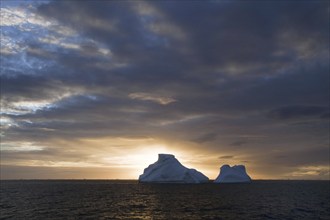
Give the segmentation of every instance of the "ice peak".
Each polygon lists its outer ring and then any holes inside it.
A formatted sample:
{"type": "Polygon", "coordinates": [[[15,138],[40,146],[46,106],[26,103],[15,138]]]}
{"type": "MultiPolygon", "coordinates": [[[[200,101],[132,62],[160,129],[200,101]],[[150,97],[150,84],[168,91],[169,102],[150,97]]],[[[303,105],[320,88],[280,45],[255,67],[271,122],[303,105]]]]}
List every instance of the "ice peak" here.
{"type": "Polygon", "coordinates": [[[154,163],[149,165],[139,177],[139,182],[152,183],[204,183],[209,181],[208,177],[198,171],[194,169],[190,169],[184,166],[176,159],[174,155],[170,154],[158,154],[158,160],[154,163]]]}
{"type": "Polygon", "coordinates": [[[222,168],[219,169],[223,170],[232,168],[233,169],[240,170],[244,172],[246,172],[245,166],[243,165],[235,165],[231,167],[230,165],[226,164],[220,167],[222,168]]]}
{"type": "Polygon", "coordinates": [[[245,182],[250,182],[251,180],[251,179],[247,173],[244,165],[236,165],[232,166],[232,167],[227,164],[221,166],[219,175],[218,176],[215,180],[214,182],[217,183],[224,183],[245,182]]]}
{"type": "Polygon", "coordinates": [[[158,159],[159,161],[163,161],[171,158],[175,158],[175,156],[171,154],[158,154],[158,159]]]}

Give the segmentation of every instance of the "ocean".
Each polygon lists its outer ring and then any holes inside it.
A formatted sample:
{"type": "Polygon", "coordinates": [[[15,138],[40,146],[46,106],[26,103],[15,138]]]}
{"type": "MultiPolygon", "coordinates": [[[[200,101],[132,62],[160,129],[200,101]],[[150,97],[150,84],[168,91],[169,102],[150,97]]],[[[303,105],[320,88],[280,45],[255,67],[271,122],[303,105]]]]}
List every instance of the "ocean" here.
{"type": "Polygon", "coordinates": [[[310,220],[317,219],[330,219],[330,181],[277,181],[257,180],[247,184],[140,184],[136,181],[104,180],[1,180],[0,219],[26,219],[30,220],[37,219],[159,219],[270,219],[306,219],[310,220]]]}

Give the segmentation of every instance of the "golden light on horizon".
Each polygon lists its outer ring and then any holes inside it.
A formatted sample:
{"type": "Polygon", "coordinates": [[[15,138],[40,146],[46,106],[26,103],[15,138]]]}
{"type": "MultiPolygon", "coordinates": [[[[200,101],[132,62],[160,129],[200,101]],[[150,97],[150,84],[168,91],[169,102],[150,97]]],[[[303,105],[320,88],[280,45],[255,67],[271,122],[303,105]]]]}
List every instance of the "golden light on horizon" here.
{"type": "MultiPolygon", "coordinates": [[[[83,138],[67,140],[63,139],[53,139],[48,142],[21,142],[1,143],[3,152],[1,156],[3,169],[9,166],[15,167],[29,171],[20,173],[21,178],[62,178],[85,179],[137,179],[149,165],[155,163],[158,159],[158,154],[173,154],[184,167],[196,169],[201,172],[211,179],[215,179],[218,175],[222,165],[227,164],[231,166],[242,164],[246,166],[247,171],[252,179],[271,179],[275,178],[269,173],[269,169],[274,174],[274,166],[260,165],[260,161],[256,160],[251,155],[242,153],[239,155],[231,151],[213,152],[207,151],[198,144],[187,141],[174,141],[170,138],[166,139],[159,139],[154,137],[142,136],[121,136],[123,137],[83,138]],[[14,153],[25,155],[25,159],[6,160],[6,154],[10,155],[14,153]],[[63,149],[60,151],[53,149],[63,149]],[[52,171],[55,175],[51,175],[52,171]]],[[[278,174],[278,178],[284,179],[299,178],[314,179],[321,173],[327,173],[327,168],[322,166],[308,167],[304,166],[297,169],[287,169],[281,170],[282,175],[278,174]]],[[[10,173],[4,171],[2,176],[8,178],[13,178],[10,173]]]]}
{"type": "Polygon", "coordinates": [[[111,164],[121,168],[134,168],[132,172],[133,173],[130,173],[131,178],[138,178],[139,175],[143,173],[144,168],[157,161],[158,157],[158,154],[162,153],[169,154],[180,154],[177,152],[169,149],[165,145],[161,144],[154,144],[150,145],[147,145],[132,149],[130,151],[126,151],[124,154],[115,156],[111,155],[102,158],[102,160],[106,163],[111,164]]]}
{"type": "MultiPolygon", "coordinates": [[[[17,153],[28,155],[32,155],[23,160],[5,160],[2,154],[2,169],[6,168],[6,166],[21,167],[22,170],[28,170],[28,172],[19,174],[24,178],[36,178],[34,173],[42,173],[38,178],[46,178],[99,179],[137,179],[149,165],[155,163],[158,159],[158,154],[173,154],[184,167],[196,169],[201,172],[211,179],[215,179],[218,175],[222,165],[227,164],[231,166],[241,164],[245,165],[248,173],[252,179],[274,179],[267,170],[273,172],[274,166],[260,166],[260,162],[248,158],[248,155],[234,156],[228,156],[232,152],[225,152],[221,155],[206,152],[201,148],[193,150],[188,149],[195,149],[187,142],[175,143],[148,137],[123,137],[117,138],[108,137],[106,138],[82,139],[74,141],[55,140],[49,145],[42,145],[42,148],[32,142],[20,143],[20,148],[11,147],[9,150],[3,152],[8,154],[17,153]],[[52,152],[53,145],[61,148],[64,151],[58,152],[54,151],[54,155],[49,155],[48,152],[52,152]],[[71,157],[62,157],[62,155],[71,155],[71,157]]],[[[284,179],[296,178],[297,179],[313,179],[320,173],[328,173],[327,167],[321,166],[305,166],[298,169],[286,169],[285,174],[278,177],[284,179]]]]}

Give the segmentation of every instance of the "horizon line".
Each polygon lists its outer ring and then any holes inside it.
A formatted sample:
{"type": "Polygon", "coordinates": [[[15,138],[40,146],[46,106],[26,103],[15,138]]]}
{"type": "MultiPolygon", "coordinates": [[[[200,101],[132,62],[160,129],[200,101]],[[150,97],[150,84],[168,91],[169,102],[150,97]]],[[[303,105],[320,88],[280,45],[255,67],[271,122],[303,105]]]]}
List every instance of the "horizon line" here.
{"type": "MultiPolygon", "coordinates": [[[[137,179],[120,179],[116,178],[112,179],[106,179],[88,178],[63,178],[55,179],[57,178],[51,179],[47,178],[43,178],[37,179],[39,178],[30,179],[24,178],[20,179],[16,178],[18,179],[0,179],[0,181],[33,181],[37,180],[44,181],[50,180],[48,181],[140,181],[137,179]]],[[[330,181],[330,179],[252,179],[252,181],[330,181]]],[[[211,182],[215,180],[216,179],[210,179],[209,182],[211,182]]]]}

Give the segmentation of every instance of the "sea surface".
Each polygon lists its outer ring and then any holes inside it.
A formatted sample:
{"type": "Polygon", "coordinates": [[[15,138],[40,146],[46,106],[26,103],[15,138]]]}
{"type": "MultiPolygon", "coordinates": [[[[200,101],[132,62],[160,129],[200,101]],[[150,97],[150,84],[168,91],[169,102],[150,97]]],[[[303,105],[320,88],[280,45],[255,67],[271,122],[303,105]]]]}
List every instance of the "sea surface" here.
{"type": "Polygon", "coordinates": [[[140,184],[136,181],[96,180],[21,180],[9,181],[1,181],[0,208],[0,219],[80,219],[236,219],[306,219],[310,220],[317,219],[330,219],[330,181],[254,181],[248,184],[214,184],[210,183],[204,184],[140,184]]]}

